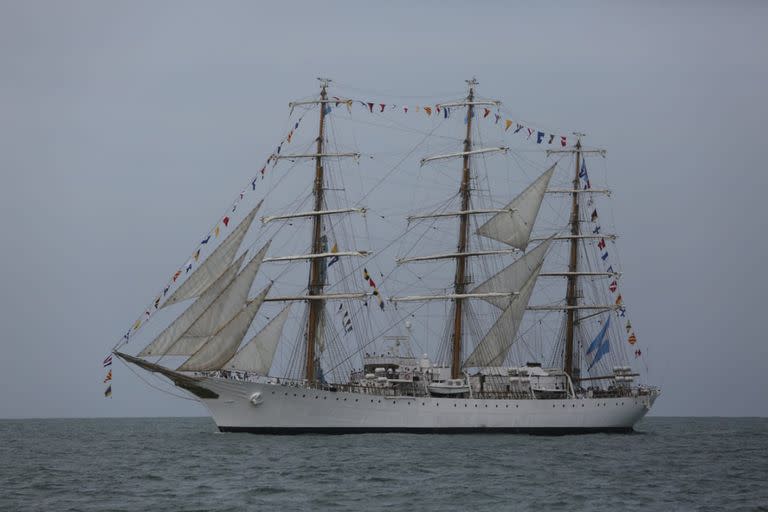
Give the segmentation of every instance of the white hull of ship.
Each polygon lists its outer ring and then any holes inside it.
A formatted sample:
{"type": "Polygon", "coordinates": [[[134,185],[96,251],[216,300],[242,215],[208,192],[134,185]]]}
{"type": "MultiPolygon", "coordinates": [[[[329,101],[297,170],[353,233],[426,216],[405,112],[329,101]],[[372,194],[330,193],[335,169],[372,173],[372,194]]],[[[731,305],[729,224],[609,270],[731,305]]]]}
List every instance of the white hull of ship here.
{"type": "Polygon", "coordinates": [[[599,432],[629,432],[651,407],[657,395],[646,395],[615,398],[540,399],[478,399],[431,397],[388,397],[379,395],[325,390],[233,380],[206,378],[200,384],[219,395],[216,399],[199,399],[207,407],[220,431],[278,434],[317,433],[401,432],[421,433],[508,432],[552,434],[599,432]]]}

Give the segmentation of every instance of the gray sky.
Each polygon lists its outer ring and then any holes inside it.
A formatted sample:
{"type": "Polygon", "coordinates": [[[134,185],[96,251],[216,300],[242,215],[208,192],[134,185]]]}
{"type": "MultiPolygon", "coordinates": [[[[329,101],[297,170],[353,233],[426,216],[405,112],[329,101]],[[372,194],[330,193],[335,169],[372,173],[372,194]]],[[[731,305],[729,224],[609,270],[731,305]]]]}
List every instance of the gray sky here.
{"type": "Polygon", "coordinates": [[[202,414],[202,407],[151,390],[118,364],[114,399],[103,400],[101,359],[169,274],[267,156],[282,135],[289,100],[317,93],[316,76],[329,76],[346,85],[370,91],[433,98],[463,90],[465,78],[477,75],[483,95],[502,99],[509,110],[542,126],[588,132],[588,142],[608,149],[613,214],[622,238],[623,286],[631,300],[632,321],[646,344],[652,380],[665,389],[655,415],[767,415],[764,302],[766,245],[764,201],[768,190],[763,154],[768,91],[766,6],[755,2],[657,4],[640,8],[633,4],[595,3],[575,8],[553,3],[546,9],[508,2],[380,2],[376,4],[299,2],[26,2],[0,1],[0,210],[2,217],[0,312],[3,354],[0,360],[0,417],[114,416],[202,414]]]}

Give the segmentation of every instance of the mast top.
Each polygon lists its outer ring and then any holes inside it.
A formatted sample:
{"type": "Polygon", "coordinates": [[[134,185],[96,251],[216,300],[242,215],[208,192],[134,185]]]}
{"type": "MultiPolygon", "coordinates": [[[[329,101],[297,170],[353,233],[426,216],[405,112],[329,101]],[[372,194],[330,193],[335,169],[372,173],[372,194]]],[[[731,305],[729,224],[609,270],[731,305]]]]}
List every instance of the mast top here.
{"type": "Polygon", "coordinates": [[[470,90],[471,91],[472,90],[474,86],[478,85],[479,83],[476,78],[477,77],[471,77],[473,78],[469,80],[465,80],[465,81],[468,85],[468,87],[470,90]]]}
{"type": "Polygon", "coordinates": [[[317,77],[317,80],[320,81],[321,87],[323,89],[327,88],[328,86],[332,81],[332,79],[328,78],[321,77],[317,77]]]}

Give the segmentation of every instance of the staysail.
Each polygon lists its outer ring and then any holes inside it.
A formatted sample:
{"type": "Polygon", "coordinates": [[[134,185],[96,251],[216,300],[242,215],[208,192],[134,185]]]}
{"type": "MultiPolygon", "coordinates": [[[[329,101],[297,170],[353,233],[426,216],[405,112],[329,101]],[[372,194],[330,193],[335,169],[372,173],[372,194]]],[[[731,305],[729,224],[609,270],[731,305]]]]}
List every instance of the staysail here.
{"type": "Polygon", "coordinates": [[[260,331],[247,342],[222,368],[227,369],[234,369],[255,372],[262,375],[267,375],[271,367],[279,340],[290,310],[289,304],[260,331]]]}
{"type": "Polygon", "coordinates": [[[497,213],[477,229],[478,235],[496,240],[521,250],[526,248],[547,187],[555,169],[555,163],[509,203],[503,208],[510,211],[497,213]]]}
{"type": "Polygon", "coordinates": [[[192,355],[205,343],[207,339],[233,318],[246,304],[248,295],[257,273],[271,243],[269,241],[246,265],[233,281],[226,288],[178,339],[166,352],[166,355],[192,355]]]}
{"type": "MultiPolygon", "coordinates": [[[[547,251],[552,239],[550,238],[542,243],[525,256],[534,255],[531,267],[523,266],[524,271],[520,271],[515,274],[516,279],[524,279],[522,286],[510,289],[518,293],[510,299],[503,299],[509,302],[500,316],[485,336],[477,345],[472,353],[464,363],[464,367],[477,367],[498,366],[502,365],[510,347],[514,341],[530,298],[533,291],[547,251]]],[[[516,265],[526,257],[522,257],[497,275],[501,275],[508,269],[516,265]]],[[[498,306],[494,301],[499,299],[488,300],[498,306]]]]}
{"type": "Polygon", "coordinates": [[[160,307],[171,305],[200,295],[225,272],[232,262],[252,222],[262,203],[260,201],[243,220],[219,245],[200,266],[196,268],[174,293],[160,307]]]}
{"type": "Polygon", "coordinates": [[[213,335],[209,337],[195,353],[179,367],[177,371],[195,371],[218,370],[234,355],[250,326],[256,314],[262,305],[271,287],[271,283],[253,300],[243,308],[228,322],[213,335]]]}
{"type": "MultiPolygon", "coordinates": [[[[539,245],[473,289],[471,293],[519,292],[529,280],[534,271],[538,272],[549,248],[552,237],[539,245]]],[[[514,296],[509,297],[487,297],[482,299],[501,309],[507,308],[514,296]]]]}
{"type": "Polygon", "coordinates": [[[195,322],[233,281],[245,258],[247,253],[244,253],[232,264],[228,268],[214,283],[173,322],[139,353],[137,357],[160,356],[165,355],[168,350],[195,322]]]}

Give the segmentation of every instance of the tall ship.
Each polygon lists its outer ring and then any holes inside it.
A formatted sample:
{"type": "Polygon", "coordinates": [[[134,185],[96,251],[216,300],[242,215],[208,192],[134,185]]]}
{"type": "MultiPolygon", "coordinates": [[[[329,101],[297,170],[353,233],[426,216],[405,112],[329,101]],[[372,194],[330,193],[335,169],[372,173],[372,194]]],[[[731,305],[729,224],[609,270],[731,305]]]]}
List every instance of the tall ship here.
{"type": "Polygon", "coordinates": [[[386,432],[438,433],[510,432],[551,434],[630,431],[652,406],[661,390],[645,383],[643,355],[623,299],[615,230],[602,218],[611,191],[598,185],[600,169],[605,169],[605,150],[583,146],[584,134],[557,135],[520,121],[498,101],[477,95],[478,81],[468,79],[466,91],[444,101],[372,101],[322,78],[319,94],[289,104],[290,115],[282,141],[200,242],[188,260],[173,273],[110,353],[149,377],[192,396],[207,408],[220,431],[276,434],[386,432]]]}

